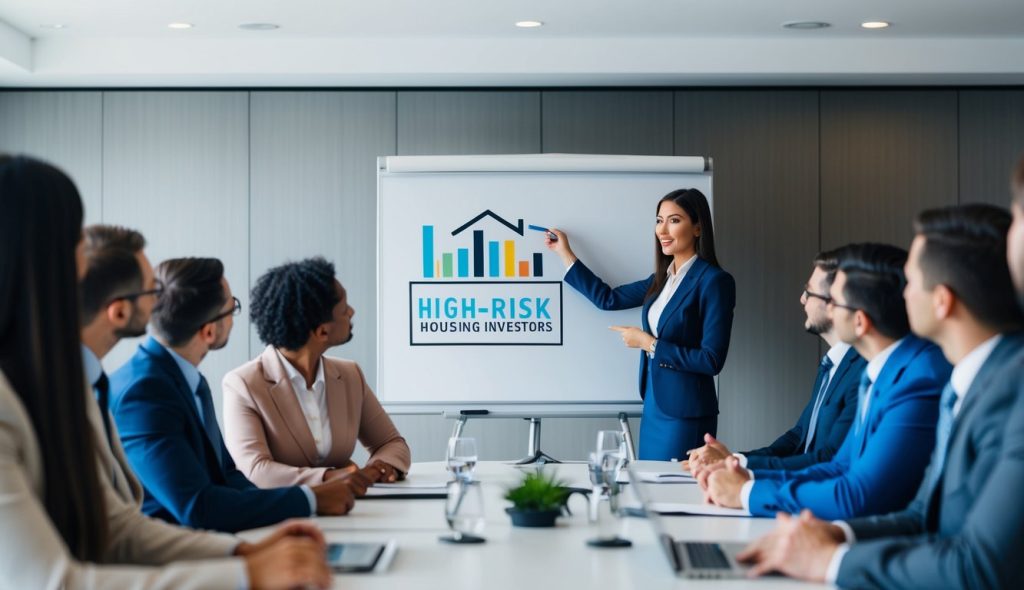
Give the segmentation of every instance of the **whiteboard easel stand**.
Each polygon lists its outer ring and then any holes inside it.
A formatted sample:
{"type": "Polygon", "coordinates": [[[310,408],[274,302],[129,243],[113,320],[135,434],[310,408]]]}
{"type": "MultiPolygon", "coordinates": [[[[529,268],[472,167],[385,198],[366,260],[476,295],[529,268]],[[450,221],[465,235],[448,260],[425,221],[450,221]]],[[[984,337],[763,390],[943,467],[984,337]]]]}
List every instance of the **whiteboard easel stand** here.
{"type": "MultiPolygon", "coordinates": [[[[541,432],[541,416],[523,416],[515,413],[493,412],[486,410],[462,410],[457,413],[445,412],[445,418],[456,418],[452,433],[452,438],[461,437],[465,425],[470,417],[485,418],[514,418],[519,417],[529,421],[529,428],[527,450],[527,456],[514,463],[518,465],[557,463],[561,462],[542,451],[540,446],[541,432]]],[[[630,426],[628,420],[631,412],[621,411],[614,415],[618,418],[622,431],[626,448],[627,460],[634,463],[637,459],[630,426]]],[[[555,414],[548,417],[578,417],[578,414],[570,415],[555,414]]],[[[602,415],[588,414],[588,417],[603,417],[602,415]]],[[[635,411],[632,415],[640,415],[635,411]]]]}

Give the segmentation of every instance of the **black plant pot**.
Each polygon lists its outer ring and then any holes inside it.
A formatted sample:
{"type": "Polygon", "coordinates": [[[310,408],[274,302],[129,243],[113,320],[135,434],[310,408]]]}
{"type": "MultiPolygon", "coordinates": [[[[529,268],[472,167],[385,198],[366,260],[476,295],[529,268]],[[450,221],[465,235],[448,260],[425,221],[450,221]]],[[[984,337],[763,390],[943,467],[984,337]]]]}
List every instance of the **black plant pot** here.
{"type": "Polygon", "coordinates": [[[511,507],[505,509],[506,513],[510,515],[513,526],[526,527],[554,527],[556,519],[561,513],[560,509],[548,510],[521,510],[511,507]]]}

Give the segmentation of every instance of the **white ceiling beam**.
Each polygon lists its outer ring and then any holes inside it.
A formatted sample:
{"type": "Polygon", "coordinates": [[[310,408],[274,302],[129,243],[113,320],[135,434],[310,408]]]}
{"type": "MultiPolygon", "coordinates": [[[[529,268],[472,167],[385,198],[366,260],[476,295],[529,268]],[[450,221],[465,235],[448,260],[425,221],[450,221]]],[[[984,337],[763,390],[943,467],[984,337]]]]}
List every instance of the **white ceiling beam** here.
{"type": "Polygon", "coordinates": [[[15,68],[24,72],[31,72],[33,61],[32,56],[33,41],[31,37],[3,21],[0,19],[0,61],[9,69],[15,68]]]}
{"type": "Polygon", "coordinates": [[[1024,83],[1024,38],[935,38],[792,40],[772,38],[594,38],[527,40],[464,38],[385,38],[240,40],[236,39],[130,39],[76,38],[36,40],[34,70],[19,76],[0,76],[0,84],[18,85],[135,86],[308,86],[357,85],[375,86],[605,84],[609,85],[740,84],[850,84],[1024,83]]]}

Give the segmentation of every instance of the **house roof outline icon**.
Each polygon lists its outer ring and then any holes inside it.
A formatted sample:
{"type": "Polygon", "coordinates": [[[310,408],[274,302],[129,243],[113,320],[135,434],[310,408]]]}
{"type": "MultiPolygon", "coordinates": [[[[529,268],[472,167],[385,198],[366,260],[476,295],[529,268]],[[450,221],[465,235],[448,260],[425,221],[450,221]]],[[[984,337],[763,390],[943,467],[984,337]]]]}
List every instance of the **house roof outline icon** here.
{"type": "Polygon", "coordinates": [[[521,236],[524,236],[524,221],[522,218],[518,219],[518,225],[513,224],[495,213],[489,209],[487,209],[450,233],[453,236],[457,235],[485,217],[491,217],[500,223],[521,236]]]}

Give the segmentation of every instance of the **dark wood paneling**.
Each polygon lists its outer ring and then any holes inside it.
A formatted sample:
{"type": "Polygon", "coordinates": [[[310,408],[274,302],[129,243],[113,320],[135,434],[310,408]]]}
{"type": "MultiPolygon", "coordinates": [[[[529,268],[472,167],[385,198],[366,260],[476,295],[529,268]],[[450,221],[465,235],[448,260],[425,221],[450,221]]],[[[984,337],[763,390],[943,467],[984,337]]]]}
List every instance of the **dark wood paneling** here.
{"type": "Polygon", "coordinates": [[[955,91],[855,91],[822,91],[821,96],[821,231],[823,246],[829,248],[852,242],[873,241],[891,243],[907,249],[913,236],[912,220],[921,209],[957,204],[958,187],[957,148],[957,95],[955,91]]]}
{"type": "Polygon", "coordinates": [[[1024,90],[966,90],[960,92],[960,112],[959,169],[960,173],[959,196],[961,203],[984,202],[1006,207],[1010,200],[1008,187],[1011,170],[1019,158],[1024,156],[1024,90]]]}
{"type": "Polygon", "coordinates": [[[728,361],[720,379],[719,435],[735,451],[767,444],[793,424],[810,395],[816,371],[819,339],[803,332],[804,315],[798,301],[801,288],[812,271],[811,260],[818,250],[818,97],[815,91],[683,91],[675,94],[675,154],[712,156],[714,163],[714,207],[716,246],[722,266],[734,276],[737,284],[737,304],[728,361]]]}
{"type": "Polygon", "coordinates": [[[501,154],[536,153],[540,151],[540,93],[532,91],[412,91],[397,93],[398,155],[457,154],[501,154]]]}
{"type": "Polygon", "coordinates": [[[550,153],[636,154],[641,155],[672,155],[673,145],[672,114],[672,93],[668,91],[549,91],[542,94],[543,116],[542,137],[543,151],[550,153]]]}

